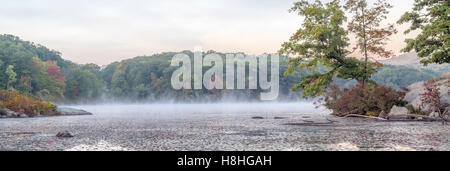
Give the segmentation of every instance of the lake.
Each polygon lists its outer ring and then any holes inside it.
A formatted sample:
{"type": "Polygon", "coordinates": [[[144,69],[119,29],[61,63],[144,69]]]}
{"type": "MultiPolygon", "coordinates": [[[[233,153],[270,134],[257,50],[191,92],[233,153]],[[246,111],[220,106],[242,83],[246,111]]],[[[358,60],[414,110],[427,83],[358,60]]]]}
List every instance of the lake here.
{"type": "Polygon", "coordinates": [[[437,122],[382,122],[364,119],[339,118],[330,115],[328,110],[321,108],[316,108],[311,102],[298,102],[296,103],[231,103],[209,104],[113,104],[68,106],[85,110],[94,114],[89,116],[72,116],[8,119],[0,119],[0,150],[117,150],[157,151],[166,150],[235,150],[239,151],[250,150],[262,151],[267,150],[295,151],[330,150],[450,150],[450,126],[437,122]],[[61,131],[68,131],[73,134],[74,138],[58,138],[54,136],[61,131]]]}

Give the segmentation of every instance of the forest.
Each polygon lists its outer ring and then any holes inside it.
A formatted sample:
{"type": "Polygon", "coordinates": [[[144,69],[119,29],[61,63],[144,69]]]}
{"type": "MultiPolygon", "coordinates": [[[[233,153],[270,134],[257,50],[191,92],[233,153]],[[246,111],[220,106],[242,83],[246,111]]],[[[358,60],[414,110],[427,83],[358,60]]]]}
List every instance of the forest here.
{"type": "MultiPolygon", "coordinates": [[[[160,102],[164,101],[173,102],[211,102],[233,100],[258,101],[261,90],[188,90],[172,90],[170,81],[171,75],[177,67],[170,67],[170,61],[175,54],[180,53],[188,54],[193,59],[193,52],[189,51],[160,53],[149,56],[141,56],[113,63],[106,66],[99,66],[95,64],[77,64],[62,58],[60,52],[32,42],[22,40],[14,35],[0,35],[0,89],[17,91],[23,94],[57,103],[80,103],[125,101],[130,102],[160,102]]],[[[371,79],[376,82],[396,89],[400,89],[416,82],[438,78],[445,72],[450,70],[448,64],[439,65],[435,64],[427,66],[393,66],[387,65],[377,69],[376,73],[372,75],[371,79]]],[[[291,74],[285,76],[284,72],[288,70],[290,57],[280,56],[280,91],[278,101],[301,100],[302,89],[295,92],[289,90],[305,76],[313,72],[308,69],[297,69],[291,74]]],[[[341,87],[346,87],[356,84],[356,80],[333,78],[334,82],[341,87]]],[[[327,67],[320,65],[314,72],[325,72],[327,67]]],[[[216,53],[224,57],[224,53],[209,51],[205,54],[216,53]]]]}

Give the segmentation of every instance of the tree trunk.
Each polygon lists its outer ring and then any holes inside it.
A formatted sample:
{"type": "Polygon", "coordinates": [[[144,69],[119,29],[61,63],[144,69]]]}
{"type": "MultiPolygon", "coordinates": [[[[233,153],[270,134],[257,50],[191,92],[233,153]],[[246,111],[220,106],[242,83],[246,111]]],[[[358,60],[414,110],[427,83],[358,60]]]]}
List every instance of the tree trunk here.
{"type": "MultiPolygon", "coordinates": [[[[363,37],[363,41],[364,56],[365,60],[364,67],[363,83],[363,86],[364,88],[367,80],[366,76],[367,74],[367,67],[368,57],[367,46],[367,42],[366,27],[365,18],[363,18],[362,21],[363,37]]],[[[361,12],[364,17],[365,14],[364,7],[362,7],[361,12]]]]}

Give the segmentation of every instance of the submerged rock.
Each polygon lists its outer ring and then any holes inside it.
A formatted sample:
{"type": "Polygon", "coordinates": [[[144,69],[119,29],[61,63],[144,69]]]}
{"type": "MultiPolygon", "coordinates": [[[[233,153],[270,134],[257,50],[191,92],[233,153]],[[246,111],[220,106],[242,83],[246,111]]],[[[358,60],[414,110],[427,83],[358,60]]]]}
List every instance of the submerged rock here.
{"type": "Polygon", "coordinates": [[[58,132],[56,135],[56,137],[63,138],[70,138],[74,136],[67,131],[62,131],[64,132],[58,132]]]}
{"type": "Polygon", "coordinates": [[[252,119],[264,119],[264,117],[254,116],[256,117],[252,117],[252,119]]]}

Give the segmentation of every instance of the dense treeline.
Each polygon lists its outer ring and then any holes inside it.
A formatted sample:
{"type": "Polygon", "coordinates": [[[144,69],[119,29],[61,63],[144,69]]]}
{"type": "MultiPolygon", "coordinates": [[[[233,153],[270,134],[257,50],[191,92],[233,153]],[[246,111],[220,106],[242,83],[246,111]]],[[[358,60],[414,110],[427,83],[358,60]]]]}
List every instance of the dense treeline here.
{"type": "Polygon", "coordinates": [[[66,60],[62,59],[59,52],[49,49],[41,45],[35,44],[31,42],[24,41],[15,36],[9,35],[0,35],[0,89],[11,89],[19,91],[26,94],[36,96],[48,100],[59,102],[66,100],[76,100],[80,98],[97,98],[103,92],[104,82],[100,79],[100,74],[95,75],[96,72],[100,72],[100,67],[93,65],[78,65],[66,60]]]}
{"type": "MultiPolygon", "coordinates": [[[[253,100],[259,99],[259,95],[262,90],[258,89],[254,90],[209,90],[205,89],[199,90],[174,90],[171,86],[171,81],[172,73],[180,67],[171,67],[170,62],[173,56],[178,53],[171,52],[169,53],[164,53],[151,56],[138,57],[110,64],[106,68],[102,70],[102,79],[106,82],[108,95],[117,98],[131,100],[170,100],[193,101],[202,101],[204,102],[222,100],[234,100],[238,99],[253,100]]],[[[294,93],[289,91],[290,87],[294,85],[296,79],[300,79],[301,75],[307,73],[307,71],[299,72],[291,76],[285,77],[280,72],[280,99],[290,99],[299,98],[299,93],[294,93]]],[[[280,70],[287,70],[287,59],[282,56],[280,63],[280,70]]],[[[194,54],[190,51],[183,51],[183,53],[191,57],[192,61],[194,54]]],[[[210,67],[204,67],[202,72],[206,72],[210,67]]],[[[214,52],[220,55],[224,58],[225,54],[214,52]]],[[[213,52],[209,50],[208,54],[213,52]]]]}
{"type": "Polygon", "coordinates": [[[436,65],[431,65],[427,67],[405,66],[386,66],[381,69],[377,73],[372,76],[372,79],[378,83],[391,87],[398,90],[402,88],[402,87],[406,87],[414,83],[422,81],[426,81],[435,78],[439,78],[444,73],[450,71],[449,65],[444,65],[440,66],[436,65]]]}
{"type": "MultiPolygon", "coordinates": [[[[185,101],[195,101],[208,102],[222,100],[258,100],[262,90],[216,90],[210,91],[205,89],[201,90],[172,90],[170,80],[173,72],[179,67],[170,67],[170,61],[176,53],[171,52],[133,58],[113,63],[103,67],[92,64],[81,65],[62,59],[60,53],[40,45],[25,41],[11,35],[0,35],[0,89],[13,89],[29,95],[57,102],[87,102],[99,100],[144,101],[166,100],[185,101]]],[[[429,80],[434,77],[438,77],[445,72],[449,71],[448,64],[437,66],[430,66],[426,68],[416,67],[404,67],[384,66],[371,78],[378,82],[398,89],[419,81],[429,80]]],[[[288,57],[280,57],[280,93],[279,100],[290,100],[302,98],[300,93],[289,91],[302,77],[312,73],[307,69],[297,70],[292,74],[284,77],[283,73],[288,69],[288,57]]],[[[337,84],[343,86],[353,84],[352,80],[336,80],[337,84]]],[[[193,53],[189,51],[182,51],[188,55],[193,58],[193,53]]],[[[321,66],[316,72],[326,71],[325,67],[321,66]]],[[[224,57],[225,54],[215,52],[224,57]]],[[[204,72],[210,68],[204,67],[204,72]]]]}

